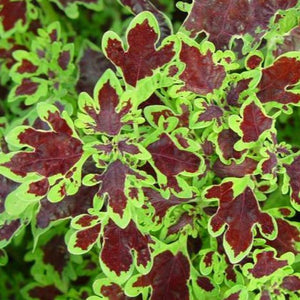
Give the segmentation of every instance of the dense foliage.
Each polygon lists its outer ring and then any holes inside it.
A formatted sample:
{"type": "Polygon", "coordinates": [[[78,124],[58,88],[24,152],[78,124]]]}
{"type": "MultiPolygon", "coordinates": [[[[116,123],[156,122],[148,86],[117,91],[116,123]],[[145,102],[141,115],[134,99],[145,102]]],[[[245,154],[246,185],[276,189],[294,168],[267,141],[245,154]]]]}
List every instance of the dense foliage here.
{"type": "Polygon", "coordinates": [[[0,0],[0,298],[53,300],[66,299],[111,300],[144,299],[156,300],[219,299],[279,300],[300,298],[300,53],[300,2],[296,0],[198,0],[191,1],[150,0],[0,0]]]}

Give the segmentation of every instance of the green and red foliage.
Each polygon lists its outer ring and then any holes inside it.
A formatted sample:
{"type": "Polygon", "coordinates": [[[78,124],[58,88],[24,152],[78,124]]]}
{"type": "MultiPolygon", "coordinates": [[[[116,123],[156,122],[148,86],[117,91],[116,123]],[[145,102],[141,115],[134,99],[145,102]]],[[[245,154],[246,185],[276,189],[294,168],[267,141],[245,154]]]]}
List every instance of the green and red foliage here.
{"type": "Polygon", "coordinates": [[[191,1],[147,0],[15,0],[0,0],[0,299],[81,300],[127,300],[197,300],[202,299],[239,300],[300,299],[300,34],[300,2],[296,0],[195,0],[191,1]]]}

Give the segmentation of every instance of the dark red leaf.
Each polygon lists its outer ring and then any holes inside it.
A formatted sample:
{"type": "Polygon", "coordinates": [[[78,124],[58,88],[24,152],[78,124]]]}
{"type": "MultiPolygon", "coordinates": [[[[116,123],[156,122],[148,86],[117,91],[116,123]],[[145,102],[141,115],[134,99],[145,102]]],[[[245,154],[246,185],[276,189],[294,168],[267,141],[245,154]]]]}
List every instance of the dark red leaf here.
{"type": "Polygon", "coordinates": [[[243,136],[242,138],[243,142],[253,142],[257,141],[262,133],[267,130],[271,128],[273,120],[265,115],[262,111],[260,107],[253,102],[252,102],[244,108],[243,115],[243,119],[240,125],[240,129],[242,130],[243,136]]]}
{"type": "Polygon", "coordinates": [[[167,234],[170,235],[179,233],[185,226],[189,225],[193,227],[193,222],[194,218],[193,215],[189,215],[188,212],[186,212],[182,214],[175,224],[174,224],[168,228],[167,234]]]}
{"type": "Polygon", "coordinates": [[[234,149],[234,144],[240,139],[238,135],[233,131],[230,129],[224,129],[219,133],[217,142],[218,142],[219,147],[222,152],[223,156],[226,160],[228,160],[232,158],[236,159],[240,159],[244,151],[238,151],[234,149]]]}
{"type": "Polygon", "coordinates": [[[240,296],[239,298],[241,291],[238,292],[234,293],[224,299],[225,300],[240,300],[240,296]]]}
{"type": "Polygon", "coordinates": [[[200,164],[200,159],[194,154],[190,152],[178,149],[174,143],[171,139],[167,134],[163,133],[160,137],[159,140],[149,145],[147,149],[151,154],[155,165],[159,171],[167,177],[169,185],[175,184],[175,188],[177,183],[174,183],[174,176],[175,176],[185,171],[190,173],[194,173],[198,171],[200,164]]]}
{"type": "Polygon", "coordinates": [[[275,231],[272,219],[269,214],[260,212],[259,205],[251,189],[248,186],[243,193],[234,198],[233,196],[233,192],[230,187],[231,182],[227,182],[215,187],[209,189],[206,194],[206,198],[215,198],[219,199],[219,207],[217,213],[211,218],[210,223],[213,232],[217,232],[219,236],[224,231],[218,232],[226,223],[227,227],[226,232],[223,239],[227,242],[233,253],[233,260],[242,254],[247,252],[251,246],[253,239],[253,226],[260,223],[262,233],[269,235],[275,231]]]}
{"type": "Polygon", "coordinates": [[[148,11],[152,13],[156,18],[158,22],[161,32],[160,41],[171,34],[171,29],[169,25],[166,20],[166,18],[163,13],[156,8],[149,0],[121,0],[121,4],[128,6],[132,12],[136,15],[144,11],[148,11]]]}
{"type": "Polygon", "coordinates": [[[123,291],[119,285],[115,283],[111,283],[110,285],[103,285],[101,288],[101,294],[105,297],[110,300],[142,300],[141,296],[133,297],[126,296],[123,291]]]}
{"type": "Polygon", "coordinates": [[[216,105],[207,105],[206,103],[204,112],[202,112],[200,113],[197,121],[200,122],[204,121],[205,122],[212,121],[213,119],[217,119],[217,120],[223,116],[223,112],[221,108],[216,105]]]}
{"type": "Polygon", "coordinates": [[[260,298],[259,300],[272,300],[268,291],[265,290],[261,293],[260,298]]]}
{"type": "Polygon", "coordinates": [[[282,288],[286,289],[290,291],[297,292],[295,291],[300,291],[300,278],[298,276],[292,275],[290,276],[286,276],[283,280],[280,286],[282,288]]]}
{"type": "Polygon", "coordinates": [[[267,29],[271,18],[275,15],[278,10],[283,9],[287,9],[296,5],[298,0],[279,0],[281,1],[267,0],[263,1],[257,0],[253,0],[249,1],[245,0],[240,1],[234,0],[225,0],[221,1],[215,0],[194,0],[191,12],[188,16],[183,25],[190,33],[192,37],[203,31],[207,32],[209,35],[209,39],[215,44],[218,49],[224,48],[228,48],[229,42],[234,35],[243,35],[247,33],[253,36],[257,39],[262,36],[267,29]],[[256,29],[260,28],[261,33],[256,29]]]}
{"type": "Polygon", "coordinates": [[[209,93],[212,93],[214,89],[218,89],[221,86],[226,74],[223,66],[215,64],[212,59],[212,54],[209,50],[206,54],[202,54],[198,48],[194,46],[191,46],[184,42],[182,42],[182,46],[180,54],[180,60],[186,65],[184,71],[179,77],[184,83],[184,86],[179,91],[190,91],[201,95],[205,95],[209,93]]]}
{"type": "Polygon", "coordinates": [[[47,178],[45,178],[41,180],[36,182],[33,182],[29,184],[29,188],[28,193],[33,194],[37,196],[42,196],[47,194],[49,187],[49,182],[47,178]]]}
{"type": "Polygon", "coordinates": [[[52,125],[53,131],[40,131],[30,127],[26,129],[17,136],[21,144],[29,145],[35,150],[29,152],[25,151],[17,152],[11,159],[11,160],[3,165],[8,168],[14,173],[23,177],[27,174],[32,172],[36,172],[43,176],[48,177],[58,174],[66,174],[78,161],[83,153],[81,141],[76,138],[72,137],[73,132],[65,120],[61,118],[58,112],[49,112],[47,122],[52,125]]]}
{"type": "Polygon", "coordinates": [[[262,70],[262,77],[258,86],[259,92],[258,91],[257,96],[262,103],[275,102],[282,104],[297,103],[300,101],[300,95],[291,92],[288,90],[300,80],[300,62],[296,58],[288,57],[281,57],[275,61],[272,65],[262,70]]]}
{"type": "Polygon", "coordinates": [[[5,241],[3,240],[9,241],[13,236],[16,231],[20,228],[22,224],[21,225],[20,219],[16,219],[11,221],[7,221],[2,225],[0,227],[0,241],[5,241]]]}
{"type": "Polygon", "coordinates": [[[108,165],[108,166],[104,173],[99,176],[99,178],[102,182],[101,186],[98,192],[99,197],[107,195],[108,197],[109,206],[111,207],[114,213],[118,214],[122,217],[127,204],[127,198],[125,194],[125,183],[127,175],[135,175],[138,179],[143,179],[143,177],[123,163],[119,160],[117,160],[108,165]]]}
{"type": "Polygon", "coordinates": [[[125,52],[119,40],[109,38],[105,50],[108,58],[117,66],[121,68],[125,79],[128,84],[135,86],[139,80],[153,75],[153,71],[161,67],[171,61],[175,53],[173,49],[174,42],[168,43],[158,50],[154,47],[158,39],[158,35],[151,26],[146,18],[141,24],[137,24],[129,31],[127,41],[128,39],[128,50],[125,52]]]}
{"type": "Polygon", "coordinates": [[[125,140],[121,141],[119,141],[118,145],[118,149],[124,156],[124,152],[134,155],[135,154],[139,154],[140,152],[140,151],[137,146],[132,144],[125,140]]]}
{"type": "Polygon", "coordinates": [[[21,21],[21,25],[25,25],[26,21],[26,17],[27,5],[26,1],[19,1],[1,0],[0,3],[0,14],[1,22],[5,31],[7,31],[13,28],[18,21],[21,21]]]}
{"type": "Polygon", "coordinates": [[[229,182],[222,183],[224,184],[214,186],[208,189],[205,195],[206,198],[211,199],[213,198],[222,199],[223,202],[228,202],[232,201],[233,197],[233,183],[229,181],[229,182]]]}
{"type": "Polygon", "coordinates": [[[208,292],[210,292],[214,289],[214,285],[211,282],[209,278],[204,276],[201,276],[197,278],[197,284],[204,290],[208,292]]]}
{"type": "Polygon", "coordinates": [[[29,290],[28,294],[31,295],[29,296],[35,299],[46,300],[53,300],[58,296],[63,294],[62,292],[57,289],[54,285],[49,285],[47,286],[37,286],[30,290],[29,290]]]}
{"type": "Polygon", "coordinates": [[[17,88],[15,94],[18,96],[26,95],[30,95],[34,94],[37,90],[39,85],[39,83],[35,82],[28,78],[24,78],[21,83],[17,88]]]}
{"type": "Polygon", "coordinates": [[[267,155],[268,153],[269,158],[262,163],[262,170],[264,174],[275,174],[276,170],[277,162],[277,158],[276,154],[267,150],[267,155]]]}
{"type": "Polygon", "coordinates": [[[14,191],[18,186],[19,184],[7,178],[2,175],[0,175],[0,214],[4,212],[5,208],[5,202],[6,198],[10,192],[14,191]]]}
{"type": "Polygon", "coordinates": [[[21,74],[26,73],[34,73],[38,68],[38,67],[28,60],[27,59],[23,59],[21,64],[17,69],[16,71],[21,74]]]}
{"type": "Polygon", "coordinates": [[[58,61],[59,66],[64,70],[66,70],[69,64],[71,57],[71,55],[70,50],[66,50],[68,51],[63,51],[59,54],[58,61]]]}
{"type": "Polygon", "coordinates": [[[42,245],[43,257],[43,261],[45,264],[49,264],[53,266],[56,271],[60,274],[62,274],[63,270],[66,265],[69,258],[69,253],[65,244],[63,235],[56,235],[48,241],[43,247],[42,245]]]}
{"type": "Polygon", "coordinates": [[[248,174],[252,174],[256,169],[257,165],[258,162],[248,157],[246,157],[244,161],[242,163],[238,164],[234,161],[229,165],[223,164],[219,158],[217,160],[214,164],[213,166],[213,170],[217,176],[221,178],[232,177],[236,177],[241,178],[248,174]]]}
{"type": "Polygon", "coordinates": [[[241,79],[243,80],[239,80],[238,82],[231,85],[227,93],[226,100],[229,106],[240,106],[240,104],[238,102],[241,93],[249,88],[249,84],[251,80],[252,79],[241,79]]]}
{"type": "Polygon", "coordinates": [[[212,265],[213,261],[212,262],[214,252],[213,251],[209,251],[211,252],[206,253],[203,259],[203,261],[205,265],[205,267],[210,267],[212,265]]]}
{"type": "Polygon", "coordinates": [[[83,216],[79,218],[76,222],[76,224],[81,225],[83,227],[88,227],[93,223],[91,222],[98,219],[98,217],[97,216],[87,215],[83,215],[83,216]]]}
{"type": "Polygon", "coordinates": [[[41,229],[47,228],[51,223],[55,221],[77,216],[81,214],[86,213],[88,209],[92,207],[93,198],[99,188],[96,186],[89,187],[82,185],[79,190],[76,194],[71,196],[67,196],[61,201],[57,203],[52,203],[45,199],[41,201],[39,212],[37,213],[36,220],[36,226],[41,229]]]}
{"type": "Polygon", "coordinates": [[[300,233],[299,229],[288,222],[282,219],[277,219],[278,233],[278,234],[275,240],[268,240],[266,243],[272,247],[277,251],[278,255],[281,255],[287,252],[291,252],[295,254],[300,253],[298,252],[300,251],[296,250],[295,243],[300,243],[300,233]]]}
{"type": "Polygon", "coordinates": [[[178,119],[178,123],[177,128],[182,127],[187,127],[189,126],[190,108],[186,103],[182,103],[180,106],[180,113],[177,114],[172,111],[171,109],[167,108],[163,108],[159,111],[155,111],[151,112],[151,117],[153,118],[153,122],[158,126],[159,126],[159,121],[160,117],[164,117],[162,118],[166,119],[169,117],[175,117],[178,119]]]}
{"type": "Polygon", "coordinates": [[[169,208],[183,203],[191,199],[184,199],[178,198],[173,195],[171,195],[169,199],[167,199],[163,198],[159,192],[153,189],[149,188],[143,188],[143,190],[144,194],[147,199],[146,201],[150,202],[150,204],[154,207],[155,211],[155,215],[154,218],[157,217],[159,222],[162,222],[163,217],[165,216],[169,208]]]}
{"type": "Polygon", "coordinates": [[[109,268],[109,270],[115,273],[119,276],[123,272],[128,272],[133,264],[132,250],[134,250],[136,254],[136,258],[137,266],[142,266],[145,268],[151,259],[151,255],[148,243],[152,241],[148,235],[143,235],[138,229],[132,220],[125,229],[120,228],[110,220],[108,224],[104,227],[104,242],[103,247],[101,253],[101,259],[105,265],[109,268]]]}
{"type": "Polygon", "coordinates": [[[88,129],[92,129],[95,133],[105,133],[113,136],[118,134],[125,123],[120,120],[129,112],[131,106],[130,102],[117,113],[117,108],[120,103],[119,95],[117,93],[114,87],[113,87],[108,80],[100,89],[97,96],[100,108],[100,112],[95,109],[94,107],[86,105],[83,109],[94,121],[91,123],[87,123],[86,126],[88,129]]]}
{"type": "Polygon", "coordinates": [[[79,70],[79,78],[76,87],[77,93],[83,92],[87,92],[91,96],[93,96],[93,90],[98,80],[107,69],[114,69],[114,67],[106,57],[99,51],[95,50],[90,47],[86,47],[80,59],[78,64],[79,70]]]}
{"type": "Polygon", "coordinates": [[[225,270],[226,279],[232,281],[232,282],[236,282],[237,280],[237,276],[235,271],[234,270],[234,265],[229,262],[228,261],[228,265],[225,270]]]}
{"type": "Polygon", "coordinates": [[[101,227],[101,224],[96,224],[96,225],[83,230],[78,231],[76,234],[76,242],[74,246],[79,248],[83,250],[87,250],[90,245],[95,243],[97,240],[98,239],[101,227]]]}
{"type": "Polygon", "coordinates": [[[150,285],[152,289],[150,300],[172,299],[189,300],[189,291],[187,286],[187,282],[190,276],[190,265],[188,259],[179,251],[175,256],[168,250],[162,253],[161,253],[155,257],[153,266],[150,272],[146,275],[141,275],[133,285],[133,287],[146,287],[150,285]]]}
{"type": "Polygon", "coordinates": [[[253,55],[249,57],[247,61],[247,66],[249,69],[253,69],[257,68],[260,64],[262,60],[262,58],[256,55],[253,55]]]}
{"type": "Polygon", "coordinates": [[[300,204],[300,199],[299,195],[300,191],[300,183],[299,179],[300,173],[300,156],[297,156],[294,160],[290,165],[284,164],[284,166],[290,179],[289,184],[292,190],[291,197],[299,206],[300,204]]]}
{"type": "Polygon", "coordinates": [[[249,271],[255,278],[259,278],[270,275],[280,268],[284,268],[283,267],[288,265],[288,262],[285,260],[280,260],[274,257],[275,252],[271,251],[265,251],[260,253],[256,256],[257,260],[252,269],[249,269],[249,271]]]}

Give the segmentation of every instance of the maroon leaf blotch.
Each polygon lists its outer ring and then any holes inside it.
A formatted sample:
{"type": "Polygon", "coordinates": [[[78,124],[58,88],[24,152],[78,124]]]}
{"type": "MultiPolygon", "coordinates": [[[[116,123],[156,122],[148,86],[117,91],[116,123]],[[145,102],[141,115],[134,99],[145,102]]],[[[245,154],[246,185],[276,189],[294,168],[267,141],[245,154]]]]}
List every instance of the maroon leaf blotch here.
{"type": "Polygon", "coordinates": [[[262,277],[271,275],[273,273],[278,269],[288,265],[288,262],[285,260],[280,260],[275,258],[274,256],[274,252],[272,251],[265,251],[263,252],[258,254],[257,257],[257,261],[252,269],[248,271],[256,278],[260,278],[262,277]]]}
{"type": "Polygon", "coordinates": [[[257,141],[262,133],[267,130],[271,128],[273,120],[265,115],[261,110],[259,106],[258,106],[253,102],[252,102],[244,108],[243,117],[240,127],[243,133],[243,137],[242,138],[243,142],[253,142],[257,141]]]}
{"type": "Polygon", "coordinates": [[[172,252],[168,251],[161,253],[155,257],[153,266],[150,272],[146,275],[140,276],[137,280],[133,285],[135,287],[145,287],[150,285],[152,288],[152,294],[150,300],[173,299],[189,300],[189,291],[187,286],[187,282],[190,276],[190,265],[188,259],[179,251],[175,256],[172,252]]]}
{"type": "Polygon", "coordinates": [[[132,86],[136,86],[137,82],[142,79],[153,75],[153,71],[161,67],[171,61],[175,53],[173,49],[174,42],[165,45],[158,50],[154,47],[158,39],[158,35],[150,25],[147,19],[140,24],[136,24],[135,27],[130,30],[128,34],[128,50],[124,51],[120,41],[113,39],[108,39],[106,50],[107,56],[114,64],[122,69],[126,82],[132,86]]]}
{"type": "Polygon", "coordinates": [[[135,250],[137,259],[137,265],[141,266],[146,267],[150,260],[151,259],[149,246],[148,245],[151,240],[149,236],[143,235],[138,229],[133,221],[130,222],[128,226],[124,229],[120,228],[110,220],[107,226],[105,226],[104,233],[104,243],[103,248],[101,252],[101,259],[108,268],[119,276],[121,272],[125,272],[129,271],[132,264],[133,263],[132,250],[135,250]]]}
{"type": "Polygon", "coordinates": [[[184,83],[184,86],[179,90],[184,91],[190,91],[201,95],[205,95],[209,93],[212,93],[214,89],[218,89],[221,86],[226,74],[223,66],[215,64],[212,59],[212,54],[209,50],[206,54],[202,54],[198,48],[189,45],[182,41],[182,48],[180,54],[180,60],[186,65],[184,71],[179,77],[184,83]]]}

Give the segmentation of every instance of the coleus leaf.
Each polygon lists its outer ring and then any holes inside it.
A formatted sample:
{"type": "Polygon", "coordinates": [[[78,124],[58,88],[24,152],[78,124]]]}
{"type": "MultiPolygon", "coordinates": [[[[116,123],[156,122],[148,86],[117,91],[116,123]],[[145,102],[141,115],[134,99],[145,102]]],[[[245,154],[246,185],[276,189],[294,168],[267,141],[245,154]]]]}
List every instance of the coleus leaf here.
{"type": "Polygon", "coordinates": [[[242,119],[240,119],[236,116],[231,116],[229,120],[230,125],[232,129],[238,133],[242,138],[241,142],[235,148],[241,148],[246,147],[247,144],[250,145],[254,143],[264,136],[268,131],[272,129],[273,123],[273,119],[265,114],[263,109],[255,100],[253,101],[249,100],[244,103],[241,110],[242,119]]]}
{"type": "Polygon", "coordinates": [[[215,288],[214,284],[212,284],[211,279],[209,277],[203,276],[199,276],[197,279],[197,284],[200,288],[206,292],[212,292],[215,288]]]}
{"type": "Polygon", "coordinates": [[[219,151],[220,149],[221,158],[223,158],[227,161],[231,159],[235,159],[237,160],[241,159],[241,158],[245,151],[238,151],[234,149],[234,144],[240,140],[240,138],[237,133],[230,129],[223,129],[218,135],[217,140],[217,144],[219,151]]]}
{"type": "Polygon", "coordinates": [[[23,78],[21,82],[17,83],[17,84],[11,91],[8,97],[12,100],[11,101],[19,99],[24,100],[25,98],[25,104],[27,105],[31,105],[47,95],[48,90],[47,88],[47,84],[45,80],[37,78],[23,78]]]}
{"type": "Polygon", "coordinates": [[[190,265],[186,256],[181,251],[174,254],[169,250],[165,250],[165,251],[155,256],[153,266],[151,270],[147,275],[137,276],[132,278],[128,281],[126,290],[134,295],[139,294],[141,290],[147,289],[148,286],[151,286],[150,300],[157,300],[165,298],[170,299],[176,299],[189,300],[189,290],[187,285],[190,275],[190,265]],[[168,284],[164,283],[168,282],[168,284]]]}
{"type": "Polygon", "coordinates": [[[288,253],[284,255],[279,258],[276,258],[276,252],[273,250],[263,249],[254,251],[254,263],[248,263],[243,266],[243,271],[248,272],[250,276],[261,281],[267,281],[269,277],[280,269],[288,267],[293,261],[293,255],[288,253]]]}
{"type": "Polygon", "coordinates": [[[144,11],[148,11],[152,13],[156,18],[158,22],[161,31],[161,35],[160,39],[161,39],[165,38],[171,34],[172,30],[171,25],[170,25],[168,20],[164,14],[154,5],[148,0],[119,0],[122,4],[126,6],[136,15],[144,11]]]}
{"type": "Polygon", "coordinates": [[[25,28],[24,27],[27,22],[27,8],[28,4],[26,0],[17,1],[1,0],[0,3],[1,6],[0,11],[0,30],[1,36],[4,36],[11,32],[15,29],[19,29],[25,28]]]}
{"type": "Polygon", "coordinates": [[[175,190],[176,192],[180,192],[181,190],[176,179],[176,176],[182,173],[187,174],[191,174],[199,172],[201,161],[200,157],[191,152],[184,150],[180,150],[169,136],[165,132],[159,136],[158,140],[148,145],[147,150],[151,153],[155,168],[162,174],[167,178],[166,186],[171,188],[175,190]]]}
{"type": "Polygon", "coordinates": [[[299,82],[300,78],[300,61],[297,57],[289,56],[281,56],[270,66],[263,69],[261,79],[257,87],[258,89],[257,96],[262,103],[274,102],[279,105],[294,104],[299,103],[300,99],[300,95],[290,89],[299,82]]]}
{"type": "Polygon", "coordinates": [[[263,2],[258,0],[246,1],[227,0],[220,2],[216,0],[193,0],[192,6],[183,26],[190,34],[193,38],[199,33],[204,31],[209,34],[209,39],[215,44],[218,49],[226,48],[230,47],[230,43],[235,36],[249,34],[256,39],[261,38],[268,28],[270,19],[280,10],[291,8],[297,4],[297,0],[283,1],[276,1],[268,0],[263,2]]]}
{"type": "Polygon", "coordinates": [[[93,288],[96,294],[100,296],[105,297],[110,300],[142,300],[142,296],[132,297],[126,295],[123,290],[121,286],[107,278],[102,278],[96,280],[93,285],[93,288]]]}
{"type": "Polygon", "coordinates": [[[0,214],[2,214],[5,210],[5,201],[7,197],[13,190],[17,188],[18,185],[19,184],[7,178],[2,175],[0,175],[0,214]]]}
{"type": "Polygon", "coordinates": [[[74,133],[70,125],[70,121],[67,122],[65,113],[62,117],[58,110],[53,106],[40,105],[39,107],[40,117],[49,124],[52,130],[48,131],[43,131],[37,130],[31,127],[20,127],[14,136],[9,137],[8,140],[13,142],[14,138],[18,141],[14,143],[21,146],[26,145],[32,147],[36,151],[24,151],[13,154],[9,161],[0,165],[7,168],[13,173],[24,178],[27,174],[34,172],[46,177],[50,177],[57,174],[66,174],[80,158],[82,154],[82,144],[79,139],[73,137],[74,133]],[[64,140],[64,144],[60,142],[64,140]]]}
{"type": "MultiPolygon", "coordinates": [[[[43,103],[38,106],[38,113],[40,118],[50,126],[51,130],[38,130],[29,126],[21,126],[12,131],[7,138],[10,143],[19,147],[27,146],[33,150],[29,151],[23,151],[13,152],[3,156],[0,166],[6,176],[13,179],[25,181],[34,174],[40,176],[41,179],[48,178],[54,178],[53,184],[57,183],[57,179],[60,179],[60,187],[65,186],[69,184],[73,194],[77,191],[80,183],[81,171],[81,165],[87,158],[83,155],[82,144],[74,130],[71,121],[66,112],[60,113],[56,107],[43,103]]],[[[61,195],[56,194],[54,188],[48,197],[52,196],[52,200],[57,196],[58,201],[67,193],[60,193],[61,195]]]]}
{"type": "Polygon", "coordinates": [[[3,223],[0,225],[0,248],[2,248],[7,245],[17,232],[23,227],[23,222],[20,220],[22,219],[16,218],[18,219],[11,220],[7,220],[3,223]]]}
{"type": "Polygon", "coordinates": [[[200,105],[195,104],[200,107],[200,111],[198,111],[193,115],[191,117],[190,124],[190,128],[195,129],[207,127],[211,125],[211,124],[215,124],[219,127],[222,123],[221,118],[222,118],[224,113],[222,109],[217,105],[210,103],[209,104],[204,101],[200,101],[200,105]]]}
{"type": "Polygon", "coordinates": [[[291,252],[295,254],[299,253],[300,249],[299,244],[300,246],[300,232],[298,228],[291,223],[282,219],[277,219],[278,234],[276,238],[274,240],[270,240],[266,241],[266,244],[272,247],[276,250],[279,255],[281,255],[288,252],[291,252]]]}
{"type": "Polygon", "coordinates": [[[77,62],[79,70],[79,77],[76,85],[76,89],[78,93],[83,92],[87,92],[92,98],[94,88],[96,84],[99,79],[107,69],[113,69],[114,67],[101,51],[96,48],[93,44],[86,43],[81,50],[82,52],[77,62]]]}
{"type": "Polygon", "coordinates": [[[139,188],[139,181],[145,181],[149,180],[146,174],[131,168],[127,165],[123,163],[119,160],[114,160],[116,161],[110,163],[102,174],[91,175],[90,180],[92,185],[98,182],[101,182],[101,184],[97,194],[99,198],[106,199],[108,203],[108,208],[106,209],[110,212],[112,220],[122,228],[126,227],[130,220],[131,213],[129,209],[130,205],[131,205],[133,200],[129,201],[129,186],[139,188]],[[135,178],[134,182],[130,183],[133,178],[135,178]]]}
{"type": "Polygon", "coordinates": [[[36,220],[35,222],[36,230],[40,231],[44,231],[55,222],[80,215],[87,212],[88,209],[92,207],[93,202],[93,198],[99,188],[95,186],[89,187],[82,185],[78,191],[75,195],[67,196],[61,201],[57,203],[53,203],[49,202],[46,198],[40,202],[40,206],[36,215],[36,220]]]}
{"type": "Polygon", "coordinates": [[[235,82],[231,82],[227,91],[227,94],[225,99],[227,104],[231,106],[239,107],[240,105],[240,101],[239,103],[240,98],[243,98],[243,94],[245,94],[248,90],[251,80],[252,79],[242,79],[244,78],[240,79],[235,82]]]}
{"type": "Polygon", "coordinates": [[[219,199],[219,207],[216,213],[210,218],[208,230],[212,236],[218,236],[224,232],[226,224],[228,227],[225,232],[223,240],[224,247],[231,263],[235,263],[240,261],[248,254],[251,249],[253,241],[253,229],[255,225],[258,225],[263,236],[269,239],[275,239],[277,232],[277,227],[275,221],[269,214],[260,211],[259,205],[253,192],[248,185],[238,196],[234,196],[234,184],[231,180],[207,189],[205,196],[208,199],[219,199]],[[244,222],[240,222],[241,218],[244,222]]]}
{"type": "Polygon", "coordinates": [[[170,62],[175,54],[174,48],[175,42],[171,40],[164,40],[162,44],[159,48],[155,46],[159,38],[159,29],[156,18],[149,12],[142,12],[133,20],[128,29],[127,37],[128,49],[124,50],[123,44],[120,38],[111,31],[103,35],[103,50],[107,57],[121,70],[125,80],[130,86],[136,86],[139,80],[153,76],[155,71],[170,62]]]}
{"type": "Polygon", "coordinates": [[[139,230],[134,222],[132,220],[125,229],[118,227],[111,219],[105,227],[103,235],[104,241],[100,257],[100,263],[103,270],[108,277],[113,280],[116,280],[121,283],[129,278],[133,271],[133,263],[140,273],[146,273],[149,269],[151,265],[151,257],[150,244],[152,241],[149,235],[145,235],[139,230]]]}
{"type": "Polygon", "coordinates": [[[22,294],[26,297],[30,299],[49,300],[53,300],[57,297],[64,294],[53,284],[49,285],[44,285],[44,286],[37,283],[33,283],[27,286],[26,286],[22,292],[22,294]]]}
{"type": "Polygon", "coordinates": [[[248,292],[246,288],[244,286],[240,285],[235,285],[235,286],[227,290],[224,294],[224,300],[239,300],[248,299],[248,292]]]}
{"type": "Polygon", "coordinates": [[[78,216],[72,220],[71,226],[76,229],[80,229],[70,236],[68,243],[68,249],[70,253],[77,254],[82,254],[90,251],[93,246],[98,242],[101,229],[101,221],[99,217],[95,215],[84,214],[78,216]]]}
{"type": "Polygon", "coordinates": [[[144,112],[146,118],[150,125],[154,127],[159,127],[161,122],[160,119],[162,118],[167,121],[169,117],[170,118],[176,118],[178,121],[177,128],[184,127],[188,127],[189,125],[189,121],[191,110],[191,106],[189,101],[186,101],[182,99],[180,99],[180,100],[176,102],[176,110],[172,110],[171,108],[167,107],[164,105],[150,105],[145,107],[144,112]]]}
{"type": "Polygon", "coordinates": [[[146,206],[151,205],[154,209],[155,211],[152,219],[153,221],[157,221],[158,223],[162,223],[163,219],[169,210],[170,209],[188,201],[191,199],[179,198],[173,195],[171,195],[169,199],[165,199],[157,190],[150,188],[143,188],[143,192],[145,197],[146,197],[145,204],[146,206]]]}
{"type": "Polygon", "coordinates": [[[186,38],[182,40],[181,50],[179,55],[180,61],[184,63],[185,67],[183,71],[179,76],[179,79],[183,81],[183,84],[177,92],[183,92],[187,91],[202,95],[206,95],[213,92],[216,89],[220,88],[226,75],[225,68],[221,65],[215,63],[213,59],[214,47],[210,44],[201,44],[200,47],[196,44],[190,40],[186,38]]]}
{"type": "Polygon", "coordinates": [[[76,126],[83,129],[88,134],[97,134],[103,133],[112,136],[117,135],[126,123],[121,120],[128,113],[131,108],[131,103],[128,101],[122,103],[120,99],[123,90],[115,74],[111,70],[107,70],[98,81],[94,90],[94,98],[92,98],[86,93],[81,93],[79,100],[79,107],[82,113],[78,113],[78,118],[76,121],[76,126]]]}
{"type": "Polygon", "coordinates": [[[183,233],[186,227],[191,228],[193,229],[194,227],[195,213],[193,212],[190,213],[186,211],[187,212],[183,212],[175,222],[173,222],[168,226],[167,231],[167,236],[169,237],[172,235],[176,234],[183,233]]]}
{"type": "Polygon", "coordinates": [[[43,256],[43,263],[46,264],[52,265],[56,272],[57,271],[61,275],[68,261],[69,255],[66,245],[64,241],[64,235],[54,235],[47,243],[42,246],[43,256]]]}
{"type": "Polygon", "coordinates": [[[292,275],[284,277],[280,286],[282,288],[292,292],[300,291],[300,278],[299,274],[295,274],[293,275],[292,275]]]}
{"type": "Polygon", "coordinates": [[[254,173],[257,167],[258,162],[251,158],[247,157],[246,157],[244,161],[240,163],[233,161],[229,165],[225,164],[218,158],[214,164],[212,168],[212,169],[217,176],[221,178],[232,177],[237,177],[241,178],[247,175],[252,174],[254,173]]]}
{"type": "MultiPolygon", "coordinates": [[[[294,207],[298,210],[300,209],[300,185],[299,181],[300,167],[300,156],[296,156],[292,162],[291,164],[284,164],[285,169],[288,176],[285,177],[285,181],[288,181],[291,193],[291,202],[294,207]]],[[[286,187],[287,186],[287,182],[285,182],[286,187]]]]}

